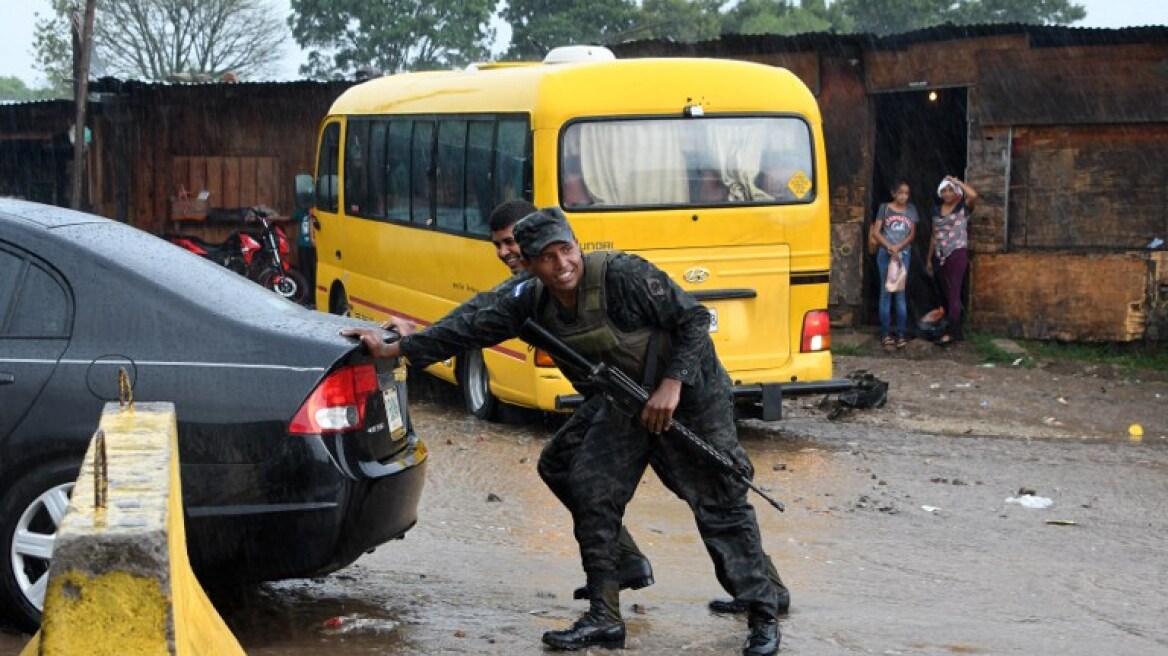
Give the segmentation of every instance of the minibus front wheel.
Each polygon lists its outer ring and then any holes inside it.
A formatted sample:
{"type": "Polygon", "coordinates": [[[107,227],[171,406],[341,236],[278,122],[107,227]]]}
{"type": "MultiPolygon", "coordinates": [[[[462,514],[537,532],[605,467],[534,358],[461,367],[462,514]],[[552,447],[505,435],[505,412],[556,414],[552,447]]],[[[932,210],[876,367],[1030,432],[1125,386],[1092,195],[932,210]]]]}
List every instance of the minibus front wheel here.
{"type": "Polygon", "coordinates": [[[339,284],[334,284],[330,292],[329,309],[330,314],[341,316],[350,316],[350,305],[344,288],[339,284]]]}
{"type": "Polygon", "coordinates": [[[467,412],[480,419],[492,421],[496,420],[499,403],[497,398],[490,392],[489,375],[481,350],[475,350],[464,353],[458,359],[458,381],[464,400],[467,412]]]}

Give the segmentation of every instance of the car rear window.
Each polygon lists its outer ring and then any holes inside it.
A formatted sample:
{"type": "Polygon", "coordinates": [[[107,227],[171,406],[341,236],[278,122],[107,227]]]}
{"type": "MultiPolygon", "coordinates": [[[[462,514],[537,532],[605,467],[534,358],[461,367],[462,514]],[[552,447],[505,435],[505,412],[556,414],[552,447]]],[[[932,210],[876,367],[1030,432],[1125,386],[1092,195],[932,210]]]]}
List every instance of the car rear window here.
{"type": "Polygon", "coordinates": [[[0,249],[0,333],[2,333],[10,313],[10,306],[18,287],[20,281],[18,276],[23,268],[24,259],[0,249]]]}
{"type": "Polygon", "coordinates": [[[0,335],[11,337],[55,337],[68,335],[70,324],[70,299],[67,291],[53,275],[36,263],[21,255],[0,249],[0,335]]]}
{"type": "Polygon", "coordinates": [[[7,332],[11,336],[59,336],[68,334],[69,314],[69,301],[67,293],[57,280],[39,266],[34,265],[29,267],[21,288],[7,332]]]}

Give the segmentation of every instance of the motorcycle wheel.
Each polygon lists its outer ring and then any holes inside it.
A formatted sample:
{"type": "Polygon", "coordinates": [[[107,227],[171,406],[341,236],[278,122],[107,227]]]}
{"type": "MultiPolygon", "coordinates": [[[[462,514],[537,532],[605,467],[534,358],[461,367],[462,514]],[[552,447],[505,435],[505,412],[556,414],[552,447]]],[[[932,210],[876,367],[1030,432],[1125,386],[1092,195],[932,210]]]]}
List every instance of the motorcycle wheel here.
{"type": "Polygon", "coordinates": [[[265,272],[257,279],[260,285],[295,303],[302,304],[307,296],[307,285],[302,275],[294,270],[279,272],[270,270],[265,272]]]}

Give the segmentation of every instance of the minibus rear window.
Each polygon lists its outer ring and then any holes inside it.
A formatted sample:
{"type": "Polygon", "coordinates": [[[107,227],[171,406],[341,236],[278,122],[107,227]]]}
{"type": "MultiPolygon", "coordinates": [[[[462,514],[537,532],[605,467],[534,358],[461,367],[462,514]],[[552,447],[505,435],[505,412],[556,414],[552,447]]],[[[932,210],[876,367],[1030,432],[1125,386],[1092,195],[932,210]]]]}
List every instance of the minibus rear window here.
{"type": "Polygon", "coordinates": [[[815,196],[814,156],[810,128],[804,120],[794,117],[706,117],[698,118],[663,118],[578,121],[567,126],[561,135],[559,188],[561,205],[570,210],[659,207],[707,207],[811,202],[815,196]]]}

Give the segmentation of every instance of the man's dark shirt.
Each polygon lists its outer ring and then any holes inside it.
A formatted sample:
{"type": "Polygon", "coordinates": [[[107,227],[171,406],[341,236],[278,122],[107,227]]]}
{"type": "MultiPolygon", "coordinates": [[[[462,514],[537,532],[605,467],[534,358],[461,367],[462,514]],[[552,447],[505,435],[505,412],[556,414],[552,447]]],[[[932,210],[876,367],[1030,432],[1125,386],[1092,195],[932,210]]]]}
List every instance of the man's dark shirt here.
{"type": "Polygon", "coordinates": [[[519,271],[489,290],[476,294],[433,324],[437,325],[464,314],[472,313],[493,303],[497,297],[511,293],[515,286],[534,277],[526,271],[519,271]]]}

